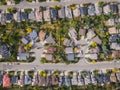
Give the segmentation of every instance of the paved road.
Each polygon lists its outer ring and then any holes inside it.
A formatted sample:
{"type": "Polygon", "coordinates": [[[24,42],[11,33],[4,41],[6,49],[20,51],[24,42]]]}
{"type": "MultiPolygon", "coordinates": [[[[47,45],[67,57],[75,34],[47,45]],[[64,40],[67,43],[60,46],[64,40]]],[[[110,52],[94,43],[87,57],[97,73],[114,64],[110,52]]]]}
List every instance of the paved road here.
{"type": "MultiPolygon", "coordinates": [[[[36,60],[32,63],[22,63],[19,65],[6,65],[6,63],[0,63],[0,70],[7,70],[5,69],[14,70],[30,70],[35,67],[37,68],[37,70],[47,69],[48,70],[76,70],[74,71],[78,70],[77,71],[81,70],[85,70],[100,69],[113,68],[115,67],[120,68],[120,61],[119,63],[115,62],[105,62],[92,64],[88,63],[84,60],[79,61],[79,63],[75,64],[68,65],[62,64],[40,64],[39,60],[41,56],[41,54],[43,51],[43,49],[39,49],[41,50],[39,51],[35,49],[34,48],[35,52],[36,56],[37,54],[36,60]]],[[[0,9],[5,9],[8,7],[25,8],[38,8],[40,6],[50,6],[58,4],[64,5],[75,4],[80,4],[88,2],[88,3],[91,2],[98,2],[98,0],[72,0],[68,0],[65,2],[50,2],[44,3],[46,2],[40,3],[32,3],[22,2],[18,5],[8,6],[0,6],[0,9]]],[[[99,0],[99,1],[103,1],[105,0],[99,0]]],[[[111,0],[107,0],[105,1],[110,1],[111,0]]],[[[120,1],[118,0],[113,0],[116,1],[120,1]]]]}

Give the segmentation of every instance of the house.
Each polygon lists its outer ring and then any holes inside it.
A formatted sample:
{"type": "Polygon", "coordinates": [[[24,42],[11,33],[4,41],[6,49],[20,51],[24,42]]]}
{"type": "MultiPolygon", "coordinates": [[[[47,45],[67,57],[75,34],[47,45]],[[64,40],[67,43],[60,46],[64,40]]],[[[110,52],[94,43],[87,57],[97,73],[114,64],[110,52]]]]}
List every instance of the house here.
{"type": "Polygon", "coordinates": [[[46,86],[48,86],[48,87],[52,85],[52,80],[51,75],[47,75],[46,80],[46,86]]]}
{"type": "Polygon", "coordinates": [[[65,76],[64,75],[60,75],[59,78],[59,86],[65,85],[65,76]]]}
{"type": "Polygon", "coordinates": [[[43,41],[45,39],[46,33],[46,31],[45,33],[42,29],[39,33],[39,40],[43,41]]]}
{"type": "Polygon", "coordinates": [[[102,40],[97,36],[93,38],[92,41],[97,43],[98,44],[102,44],[102,40]]]}
{"type": "Polygon", "coordinates": [[[35,40],[36,39],[38,35],[37,36],[37,32],[38,31],[34,30],[29,34],[29,36],[31,40],[35,40]]]}
{"type": "Polygon", "coordinates": [[[85,57],[91,59],[96,59],[94,60],[98,59],[98,55],[96,54],[86,54],[85,57]]]}
{"type": "Polygon", "coordinates": [[[95,15],[95,8],[94,4],[91,4],[88,8],[88,14],[92,16],[95,15]]]}
{"type": "Polygon", "coordinates": [[[65,49],[65,53],[67,54],[71,53],[75,53],[73,51],[73,48],[71,47],[66,47],[65,49]]]}
{"type": "Polygon", "coordinates": [[[118,33],[118,29],[117,31],[116,27],[111,27],[111,29],[110,27],[108,31],[109,33],[110,34],[117,34],[118,33]]]}
{"type": "Polygon", "coordinates": [[[112,82],[116,82],[117,80],[115,73],[111,73],[110,78],[111,83],[112,82]]]}
{"type": "Polygon", "coordinates": [[[71,84],[71,82],[70,77],[65,75],[65,84],[66,86],[70,86],[71,84]]]}
{"type": "Polygon", "coordinates": [[[4,10],[1,14],[1,24],[4,25],[5,25],[5,19],[4,10]]]}
{"type": "Polygon", "coordinates": [[[25,51],[23,47],[24,46],[19,46],[18,49],[18,53],[25,53],[25,51]]]}
{"type": "Polygon", "coordinates": [[[71,38],[76,39],[78,34],[77,33],[76,31],[72,26],[69,30],[68,34],[70,37],[71,38]]]}
{"type": "Polygon", "coordinates": [[[50,19],[50,10],[48,6],[44,12],[43,10],[43,16],[45,21],[50,21],[51,17],[50,19]]]}
{"type": "Polygon", "coordinates": [[[6,0],[7,5],[15,5],[15,1],[13,0],[6,0]]]}
{"type": "Polygon", "coordinates": [[[28,60],[29,56],[29,53],[19,53],[17,57],[17,60],[28,60]]]}
{"type": "Polygon", "coordinates": [[[46,80],[44,76],[39,75],[38,77],[39,81],[38,85],[41,86],[46,86],[46,80]]]}
{"type": "Polygon", "coordinates": [[[91,80],[92,84],[96,85],[97,83],[97,79],[96,79],[94,74],[91,74],[91,80]]]}
{"type": "Polygon", "coordinates": [[[100,82],[102,86],[104,83],[104,78],[103,80],[104,75],[103,74],[99,74],[95,76],[99,84],[100,82]]]}
{"type": "Polygon", "coordinates": [[[105,76],[103,77],[104,83],[109,83],[110,81],[110,79],[109,74],[108,76],[105,72],[103,75],[105,76]]]}
{"type": "Polygon", "coordinates": [[[13,77],[12,75],[11,82],[13,84],[17,84],[18,80],[18,75],[14,75],[13,77]]]}
{"type": "Polygon", "coordinates": [[[82,7],[84,6],[80,7],[80,12],[81,16],[85,16],[88,15],[88,8],[86,7],[82,7]]]}
{"type": "Polygon", "coordinates": [[[24,84],[24,73],[22,72],[21,71],[20,78],[18,81],[18,85],[20,85],[22,87],[24,84]]]}
{"type": "Polygon", "coordinates": [[[30,41],[28,37],[23,37],[21,40],[23,44],[28,44],[29,42],[30,41]]]}
{"type": "Polygon", "coordinates": [[[38,10],[40,9],[36,9],[35,12],[35,16],[37,21],[43,21],[43,12],[41,11],[38,10]]]}
{"type": "Polygon", "coordinates": [[[54,52],[57,50],[56,47],[48,47],[47,49],[47,53],[50,54],[56,53],[54,52]]]}
{"type": "Polygon", "coordinates": [[[111,35],[109,39],[109,42],[113,43],[111,42],[117,42],[118,39],[119,41],[120,35],[118,34],[116,35],[111,35]]]}
{"type": "Polygon", "coordinates": [[[79,17],[80,15],[80,10],[79,5],[76,5],[75,11],[74,9],[73,12],[73,16],[75,17],[79,17]]]}
{"type": "Polygon", "coordinates": [[[57,19],[58,17],[58,13],[56,9],[52,8],[50,8],[50,15],[52,19],[57,19]]]}
{"type": "Polygon", "coordinates": [[[28,19],[27,13],[25,13],[23,9],[22,9],[20,13],[20,17],[21,21],[24,21],[28,19]]]}
{"type": "Polygon", "coordinates": [[[73,76],[71,80],[72,85],[78,85],[78,77],[76,71],[75,73],[74,71],[73,76]]]}
{"type": "Polygon", "coordinates": [[[111,49],[120,50],[120,45],[117,43],[111,43],[110,47],[111,49]]]}
{"type": "Polygon", "coordinates": [[[54,58],[52,54],[45,54],[45,56],[46,60],[50,61],[54,60],[54,58]]]}
{"type": "Polygon", "coordinates": [[[65,14],[66,18],[73,18],[72,12],[70,7],[66,6],[65,7],[65,14]]]}
{"type": "Polygon", "coordinates": [[[65,7],[60,7],[62,8],[58,10],[58,17],[61,18],[65,18],[65,7]]]}
{"type": "Polygon", "coordinates": [[[3,81],[3,76],[4,75],[0,74],[0,85],[2,85],[3,81]]]}
{"type": "Polygon", "coordinates": [[[78,76],[78,85],[83,86],[81,85],[85,85],[84,80],[84,79],[81,75],[80,73],[78,76]]]}
{"type": "Polygon", "coordinates": [[[110,55],[114,58],[120,57],[120,50],[116,50],[114,51],[115,50],[111,51],[112,54],[110,55]]]}
{"type": "Polygon", "coordinates": [[[58,85],[59,81],[58,77],[56,75],[52,75],[51,77],[52,79],[51,83],[52,81],[52,85],[58,85]]]}
{"type": "Polygon", "coordinates": [[[71,53],[67,54],[67,59],[70,61],[74,61],[75,59],[75,54],[74,53],[71,53]]]}
{"type": "Polygon", "coordinates": [[[110,14],[111,10],[110,11],[110,7],[108,3],[107,5],[103,7],[103,10],[105,14],[110,14]]]}
{"type": "Polygon", "coordinates": [[[51,33],[50,34],[45,40],[45,43],[48,44],[55,44],[55,41],[51,33]]]}
{"type": "Polygon", "coordinates": [[[5,44],[3,45],[1,45],[0,48],[0,58],[9,59],[11,55],[11,54],[9,50],[9,46],[5,44]]]}
{"type": "Polygon", "coordinates": [[[120,82],[120,72],[117,72],[116,75],[118,81],[120,82]]]}
{"type": "Polygon", "coordinates": [[[11,86],[10,78],[7,73],[4,75],[3,76],[3,87],[7,88],[11,86]]]}
{"type": "Polygon", "coordinates": [[[25,81],[24,79],[24,84],[27,85],[31,84],[32,80],[30,76],[29,75],[25,75],[25,79],[24,77],[25,81]]]}
{"type": "Polygon", "coordinates": [[[110,7],[111,12],[116,13],[114,14],[118,13],[119,9],[118,10],[118,5],[116,4],[111,4],[109,5],[110,7]]]}
{"type": "Polygon", "coordinates": [[[86,35],[86,29],[79,29],[79,35],[84,36],[86,35]]]}
{"type": "Polygon", "coordinates": [[[68,46],[72,46],[73,45],[73,41],[71,39],[67,39],[67,38],[63,41],[63,45],[68,46]]]}
{"type": "Polygon", "coordinates": [[[28,15],[28,19],[33,20],[37,19],[36,18],[35,15],[35,11],[33,9],[28,15]]]}
{"type": "Polygon", "coordinates": [[[114,18],[111,18],[110,20],[109,18],[107,22],[109,26],[111,26],[115,25],[115,21],[114,18]]]}
{"type": "Polygon", "coordinates": [[[77,40],[75,44],[76,46],[81,45],[86,45],[87,43],[87,41],[85,40],[78,40],[78,42],[77,40]]]}
{"type": "Polygon", "coordinates": [[[5,13],[5,20],[8,24],[9,23],[12,21],[13,17],[14,16],[10,13],[5,13]]]}
{"type": "Polygon", "coordinates": [[[91,39],[96,35],[93,30],[89,30],[87,34],[87,39],[91,40],[91,39]]]}
{"type": "Polygon", "coordinates": [[[89,53],[96,54],[94,53],[99,53],[100,51],[100,49],[97,45],[96,47],[89,50],[89,53]]]}
{"type": "Polygon", "coordinates": [[[13,17],[16,22],[20,22],[21,21],[20,16],[20,11],[17,11],[17,12],[13,14],[13,17]]]}
{"type": "Polygon", "coordinates": [[[95,5],[95,9],[96,15],[101,15],[103,11],[102,7],[99,6],[97,2],[95,5]]]}
{"type": "Polygon", "coordinates": [[[32,82],[32,86],[34,86],[38,85],[39,79],[38,81],[38,76],[36,72],[35,71],[33,77],[32,82]]]}

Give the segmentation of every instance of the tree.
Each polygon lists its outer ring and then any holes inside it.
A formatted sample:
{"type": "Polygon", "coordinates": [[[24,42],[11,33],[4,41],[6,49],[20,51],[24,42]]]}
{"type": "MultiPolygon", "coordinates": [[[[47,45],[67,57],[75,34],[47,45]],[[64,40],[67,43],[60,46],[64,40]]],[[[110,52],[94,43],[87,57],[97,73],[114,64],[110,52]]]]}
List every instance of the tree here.
{"type": "Polygon", "coordinates": [[[21,0],[14,0],[15,2],[15,4],[19,4],[21,0]]]}
{"type": "Polygon", "coordinates": [[[46,58],[41,58],[40,62],[44,64],[45,63],[47,62],[46,58]]]}
{"type": "Polygon", "coordinates": [[[25,12],[28,14],[31,13],[32,9],[30,8],[26,9],[25,8],[25,12]]]}

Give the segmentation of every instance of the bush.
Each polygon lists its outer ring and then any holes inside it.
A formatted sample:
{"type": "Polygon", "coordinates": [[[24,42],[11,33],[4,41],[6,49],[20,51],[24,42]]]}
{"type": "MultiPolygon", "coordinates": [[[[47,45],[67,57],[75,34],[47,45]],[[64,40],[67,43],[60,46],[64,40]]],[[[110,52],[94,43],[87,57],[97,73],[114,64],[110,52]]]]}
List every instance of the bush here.
{"type": "Polygon", "coordinates": [[[47,62],[46,58],[41,58],[40,62],[44,64],[44,63],[48,63],[47,62]]]}
{"type": "Polygon", "coordinates": [[[30,12],[31,14],[32,9],[30,8],[26,9],[25,8],[25,13],[29,14],[30,12]]]}

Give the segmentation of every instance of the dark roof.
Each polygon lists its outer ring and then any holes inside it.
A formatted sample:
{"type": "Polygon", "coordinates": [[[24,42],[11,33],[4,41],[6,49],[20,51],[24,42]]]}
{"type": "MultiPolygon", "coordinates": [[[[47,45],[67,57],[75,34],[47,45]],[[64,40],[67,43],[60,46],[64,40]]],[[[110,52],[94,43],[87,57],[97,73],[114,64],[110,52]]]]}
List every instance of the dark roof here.
{"type": "Polygon", "coordinates": [[[65,84],[65,77],[64,76],[60,76],[59,80],[59,84],[60,86],[65,84]]]}
{"type": "Polygon", "coordinates": [[[80,7],[81,16],[82,15],[88,15],[88,11],[87,7],[80,7]]]}
{"type": "Polygon", "coordinates": [[[29,75],[25,75],[25,80],[24,81],[25,85],[27,85],[31,83],[31,77],[29,75]]]}
{"type": "Polygon", "coordinates": [[[46,81],[45,77],[44,77],[40,75],[38,76],[39,80],[39,84],[37,85],[42,86],[46,86],[46,81]]]}
{"type": "Polygon", "coordinates": [[[65,84],[66,86],[70,86],[71,85],[71,81],[69,77],[67,76],[65,76],[65,84]]]}
{"type": "Polygon", "coordinates": [[[11,21],[13,19],[13,15],[9,13],[6,13],[5,16],[5,20],[7,21],[11,21]]]}
{"type": "Polygon", "coordinates": [[[50,12],[51,18],[57,18],[58,15],[57,10],[56,10],[52,8],[50,8],[50,12]]]}
{"type": "Polygon", "coordinates": [[[23,12],[22,13],[21,11],[20,16],[21,21],[24,21],[28,18],[27,13],[23,12]]]}
{"type": "Polygon", "coordinates": [[[29,36],[31,40],[35,40],[37,37],[37,32],[38,31],[34,30],[29,34],[29,36]]]}
{"type": "Polygon", "coordinates": [[[18,79],[18,76],[16,75],[12,77],[11,80],[12,85],[13,84],[17,83],[18,79]]]}
{"type": "Polygon", "coordinates": [[[8,46],[4,44],[5,45],[0,46],[0,54],[3,56],[1,57],[7,59],[10,58],[10,52],[8,46]]]}
{"type": "Polygon", "coordinates": [[[23,44],[28,44],[29,40],[29,38],[27,37],[23,37],[21,40],[23,44]]]}
{"type": "Polygon", "coordinates": [[[3,77],[4,76],[0,75],[0,84],[2,84],[2,81],[3,77]]]}
{"type": "Polygon", "coordinates": [[[112,35],[111,37],[110,35],[109,41],[112,42],[116,42],[119,38],[120,40],[120,35],[112,35]]]}
{"type": "Polygon", "coordinates": [[[110,4],[110,8],[113,13],[118,13],[119,9],[118,10],[118,5],[114,4],[110,4]]]}
{"type": "Polygon", "coordinates": [[[52,84],[52,80],[51,75],[48,75],[46,78],[46,86],[51,86],[52,84]]]}

